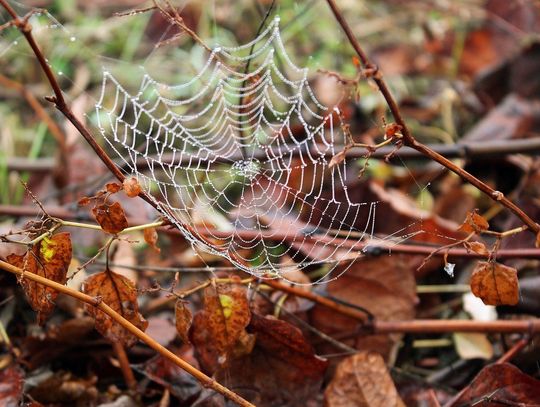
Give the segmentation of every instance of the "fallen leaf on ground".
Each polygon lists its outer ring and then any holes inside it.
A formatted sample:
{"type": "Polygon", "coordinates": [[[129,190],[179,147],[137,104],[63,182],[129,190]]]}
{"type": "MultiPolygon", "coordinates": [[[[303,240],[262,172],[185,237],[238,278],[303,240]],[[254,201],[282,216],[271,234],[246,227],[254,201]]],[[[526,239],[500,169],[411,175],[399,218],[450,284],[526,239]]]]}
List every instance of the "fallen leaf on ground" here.
{"type": "Polygon", "coordinates": [[[463,333],[459,332],[453,334],[453,337],[456,351],[462,359],[473,359],[477,358],[489,360],[493,357],[493,346],[484,333],[463,333]]]}
{"type": "MultiPolygon", "coordinates": [[[[377,320],[408,320],[413,318],[415,314],[415,304],[417,300],[414,272],[416,267],[405,254],[388,256],[359,259],[342,275],[337,279],[330,282],[326,285],[327,294],[337,299],[369,310],[377,320]]],[[[330,335],[342,334],[355,332],[361,322],[355,319],[343,315],[317,304],[311,311],[311,320],[314,327],[330,335]]],[[[392,335],[371,335],[365,336],[355,335],[350,339],[343,340],[347,345],[364,350],[375,350],[387,358],[394,346],[402,335],[394,334],[392,335]]],[[[317,348],[322,353],[328,353],[336,351],[333,346],[324,344],[317,348]]]]}
{"type": "MultiPolygon", "coordinates": [[[[133,283],[125,277],[106,269],[105,271],[92,275],[84,282],[82,291],[88,295],[101,298],[102,301],[138,328],[143,331],[147,328],[148,323],[139,312],[137,301],[137,291],[133,283]]],[[[103,336],[112,341],[119,341],[125,346],[129,347],[136,343],[137,338],[120,325],[114,321],[106,314],[100,310],[88,304],[85,304],[85,309],[89,314],[95,318],[95,327],[103,336]]]]}
{"type": "Polygon", "coordinates": [[[23,372],[17,365],[13,364],[0,371],[0,405],[4,407],[19,407],[22,397],[24,378],[23,372]]]}
{"type": "Polygon", "coordinates": [[[479,298],[487,305],[516,305],[519,300],[519,290],[517,274],[517,269],[503,265],[496,262],[478,262],[472,274],[470,283],[472,293],[479,298]]]}
{"type": "Polygon", "coordinates": [[[529,376],[520,371],[517,367],[507,363],[501,364],[494,364],[484,367],[461,396],[451,404],[455,406],[468,405],[476,405],[485,407],[514,406],[532,407],[540,405],[540,381],[529,376]]]}
{"type": "MultiPolygon", "coordinates": [[[[56,234],[51,237],[46,237],[36,244],[24,255],[20,255],[12,254],[7,257],[7,261],[13,265],[22,269],[27,273],[33,273],[61,284],[66,284],[66,277],[72,255],[72,247],[69,233],[65,232],[56,234]]],[[[53,311],[55,304],[54,302],[58,294],[56,290],[25,278],[23,274],[20,280],[29,302],[32,308],[37,311],[39,324],[43,324],[48,316],[53,311]]]]}
{"type": "Polygon", "coordinates": [[[117,234],[129,226],[123,209],[119,202],[115,202],[111,204],[105,203],[97,205],[91,210],[97,222],[105,232],[112,234],[117,234]]]}
{"type": "Polygon", "coordinates": [[[366,351],[350,356],[338,364],[334,377],[325,390],[325,402],[327,407],[346,407],[350,406],[365,407],[406,407],[398,394],[393,381],[388,372],[386,365],[382,356],[374,352],[368,352],[366,351]]]}
{"type": "Polygon", "coordinates": [[[254,313],[247,331],[256,339],[253,351],[247,355],[231,360],[230,365],[220,367],[216,373],[216,379],[221,380],[226,380],[231,388],[258,406],[278,406],[283,407],[303,406],[310,405],[309,400],[316,398],[322,381],[328,365],[327,361],[315,355],[313,348],[299,329],[287,322],[269,316],[263,317],[254,313]]]}

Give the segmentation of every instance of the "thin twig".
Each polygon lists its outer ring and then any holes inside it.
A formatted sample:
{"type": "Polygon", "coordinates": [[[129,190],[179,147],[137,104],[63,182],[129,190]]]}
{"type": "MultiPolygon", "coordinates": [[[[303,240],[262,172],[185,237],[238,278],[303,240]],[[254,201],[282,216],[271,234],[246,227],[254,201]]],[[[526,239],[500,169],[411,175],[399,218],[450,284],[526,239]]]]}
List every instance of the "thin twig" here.
{"type": "Polygon", "coordinates": [[[203,386],[208,387],[241,406],[255,407],[255,406],[194,367],[184,360],[158,343],[154,339],[127,320],[102,301],[98,299],[33,273],[27,272],[4,261],[0,260],[0,268],[23,278],[28,279],[51,288],[59,292],[75,298],[96,308],[105,313],[117,323],[134,335],[140,340],[167,359],[187,372],[197,379],[203,386]]]}

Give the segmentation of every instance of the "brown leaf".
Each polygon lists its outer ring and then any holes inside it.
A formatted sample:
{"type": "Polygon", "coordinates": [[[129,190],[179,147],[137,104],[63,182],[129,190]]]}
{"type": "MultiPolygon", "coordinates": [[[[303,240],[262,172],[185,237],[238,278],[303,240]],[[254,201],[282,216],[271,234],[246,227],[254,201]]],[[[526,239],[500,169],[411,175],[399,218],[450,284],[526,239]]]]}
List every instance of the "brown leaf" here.
{"type": "Polygon", "coordinates": [[[189,330],[191,326],[193,318],[190,310],[186,305],[185,301],[178,299],[175,305],[175,313],[176,329],[180,337],[184,343],[190,343],[189,336],[189,330]]]}
{"type": "Polygon", "coordinates": [[[217,364],[221,365],[227,362],[228,358],[233,352],[251,318],[245,287],[235,284],[220,284],[215,287],[209,287],[205,290],[203,310],[198,312],[194,318],[191,339],[198,352],[206,362],[210,369],[217,364]]]}
{"type": "Polygon", "coordinates": [[[392,380],[387,370],[383,357],[377,353],[365,351],[350,356],[342,361],[337,367],[334,377],[328,386],[325,392],[325,402],[327,407],[344,407],[348,406],[367,407],[404,407],[405,405],[399,396],[392,380]]]}
{"type": "Polygon", "coordinates": [[[105,186],[107,192],[113,194],[111,193],[116,193],[120,191],[122,188],[122,186],[120,184],[113,182],[109,183],[108,182],[105,186]]]}
{"type": "Polygon", "coordinates": [[[157,232],[155,228],[147,228],[143,230],[144,239],[149,246],[159,253],[161,250],[157,245],[158,236],[157,232]]]}
{"type": "Polygon", "coordinates": [[[22,370],[16,365],[14,364],[6,368],[5,368],[0,371],[0,405],[4,407],[18,407],[21,403],[23,391],[24,375],[22,370]]]}
{"type": "Polygon", "coordinates": [[[540,232],[539,232],[536,237],[535,246],[538,248],[540,248],[540,232]]]}
{"type": "Polygon", "coordinates": [[[489,229],[489,224],[487,220],[480,215],[476,211],[468,212],[467,216],[465,220],[461,226],[457,229],[468,234],[473,233],[479,233],[485,231],[489,229]]]}
{"type": "Polygon", "coordinates": [[[96,206],[91,210],[96,220],[104,231],[111,234],[117,234],[129,226],[123,209],[119,202],[115,202],[112,204],[104,203],[96,206]]]}
{"type": "MultiPolygon", "coordinates": [[[[328,295],[338,299],[367,309],[379,320],[408,320],[414,318],[415,313],[416,293],[416,286],[414,273],[417,263],[412,262],[410,257],[405,255],[385,256],[359,259],[337,279],[330,282],[326,285],[328,295]]],[[[322,306],[316,305],[311,312],[311,318],[313,326],[330,335],[354,332],[359,326],[359,320],[339,314],[334,311],[322,306]]],[[[361,350],[375,350],[386,358],[390,355],[393,347],[399,340],[401,336],[397,335],[359,335],[343,341],[349,345],[361,350]]],[[[323,344],[317,350],[322,353],[334,352],[332,345],[323,344]]],[[[341,273],[339,268],[335,273],[341,273]]]]}
{"type": "Polygon", "coordinates": [[[284,321],[269,316],[265,317],[253,314],[248,330],[256,339],[254,348],[252,352],[239,358],[231,360],[229,365],[220,367],[216,373],[216,379],[221,380],[226,380],[232,388],[258,406],[304,406],[309,405],[308,400],[317,397],[324,374],[328,366],[328,361],[315,355],[313,348],[306,338],[298,328],[284,321]]]}
{"type": "Polygon", "coordinates": [[[142,189],[136,177],[130,177],[132,178],[128,178],[124,179],[123,183],[123,187],[125,192],[127,196],[131,198],[136,197],[140,194],[142,189]]]}
{"type": "MultiPolygon", "coordinates": [[[[142,331],[146,329],[148,323],[139,312],[137,301],[137,292],[133,283],[125,277],[109,270],[104,271],[90,276],[83,284],[82,291],[91,296],[98,297],[106,304],[142,331]]],[[[85,304],[85,308],[89,315],[95,317],[95,327],[103,336],[112,341],[119,341],[125,346],[129,347],[136,343],[137,338],[114,321],[106,314],[91,305],[85,304]]]]}
{"type": "Polygon", "coordinates": [[[517,273],[517,269],[494,262],[478,262],[472,274],[470,283],[472,293],[481,299],[487,305],[516,305],[519,300],[519,291],[517,273]]]}
{"type": "Polygon", "coordinates": [[[91,199],[90,198],[85,196],[86,197],[82,197],[84,198],[79,199],[78,204],[80,206],[87,206],[91,201],[91,199]]]}
{"type": "Polygon", "coordinates": [[[470,385],[452,405],[476,405],[488,407],[498,407],[504,405],[531,407],[540,405],[540,381],[533,378],[523,373],[516,367],[507,363],[501,364],[494,364],[484,367],[474,379],[470,385]]]}
{"type": "MultiPolygon", "coordinates": [[[[12,254],[7,257],[8,262],[22,269],[26,272],[35,274],[65,285],[67,272],[71,261],[72,253],[72,246],[69,232],[54,234],[51,238],[45,237],[23,256],[12,254]]],[[[31,306],[38,314],[38,324],[43,324],[48,316],[53,310],[55,305],[54,301],[59,293],[56,290],[33,281],[26,279],[23,274],[20,280],[29,302],[31,306]]]]}
{"type": "Polygon", "coordinates": [[[475,253],[483,255],[489,255],[489,252],[484,244],[480,242],[464,242],[464,246],[468,249],[475,253]]]}

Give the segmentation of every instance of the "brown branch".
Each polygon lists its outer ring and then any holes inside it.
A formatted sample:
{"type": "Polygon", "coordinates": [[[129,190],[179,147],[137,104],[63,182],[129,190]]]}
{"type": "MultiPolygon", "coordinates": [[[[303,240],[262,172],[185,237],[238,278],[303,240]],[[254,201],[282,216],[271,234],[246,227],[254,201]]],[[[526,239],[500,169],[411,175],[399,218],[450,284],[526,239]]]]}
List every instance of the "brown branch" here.
{"type": "Polygon", "coordinates": [[[334,0],[326,0],[332,11],[337,21],[342,28],[360,60],[364,69],[370,72],[369,77],[374,81],[385,100],[396,123],[400,126],[404,145],[408,146],[418,151],[427,157],[437,162],[458,175],[494,200],[513,212],[530,230],[536,234],[540,232],[540,226],[515,204],[500,192],[495,190],[454,163],[425,145],[416,140],[408,128],[397,103],[389,89],[381,73],[378,69],[370,60],[359,44],[346,20],[337,6],[334,0]]]}
{"type": "Polygon", "coordinates": [[[203,373],[175,354],[155,341],[152,337],[136,327],[126,319],[115,311],[102,301],[73,289],[30,272],[25,272],[21,269],[1,260],[0,261],[0,268],[17,276],[28,279],[53,289],[99,309],[128,331],[155,351],[196,378],[202,385],[211,389],[221,394],[228,399],[241,406],[253,407],[255,406],[238,395],[203,373]]]}
{"type": "Polygon", "coordinates": [[[527,337],[525,337],[516,342],[511,348],[498,359],[496,363],[499,364],[506,363],[513,359],[514,357],[530,343],[530,338],[527,334],[527,337]]]}
{"type": "Polygon", "coordinates": [[[131,368],[127,354],[123,346],[120,342],[112,342],[112,345],[118,360],[121,371],[127,386],[134,394],[137,389],[137,382],[134,375],[133,371],[131,368]]]}
{"type": "MultiPolygon", "coordinates": [[[[397,244],[387,247],[369,243],[370,250],[364,256],[375,256],[389,253],[427,256],[434,252],[433,257],[444,257],[447,252],[449,257],[473,259],[488,259],[489,255],[478,254],[463,248],[454,248],[440,252],[435,252],[439,247],[417,244],[397,244]]],[[[288,243],[293,243],[297,240],[304,240],[303,236],[290,234],[286,232],[276,231],[262,231],[238,230],[235,235],[241,239],[252,239],[258,237],[270,241],[284,241],[288,243]]],[[[333,238],[323,234],[312,234],[304,238],[314,242],[329,243],[360,251],[366,247],[366,242],[353,241],[337,238],[333,238]]],[[[502,249],[497,251],[497,259],[514,259],[519,258],[536,259],[540,258],[540,248],[519,248],[517,249],[502,249]]],[[[23,206],[0,205],[0,215],[17,216],[35,216],[40,214],[39,208],[27,205],[23,206]]],[[[92,219],[88,216],[69,211],[62,207],[45,207],[51,217],[69,220],[92,219]]],[[[204,228],[192,228],[192,231],[206,237],[221,237],[225,238],[230,235],[226,232],[204,228]]],[[[173,235],[182,235],[180,231],[175,228],[161,227],[162,232],[173,235]]],[[[146,219],[128,218],[128,224],[135,225],[147,223],[146,219]]]]}
{"type": "Polygon", "coordinates": [[[462,320],[428,320],[394,321],[373,321],[373,333],[378,334],[401,333],[408,333],[412,334],[419,333],[440,333],[463,332],[500,333],[536,333],[540,332],[540,319],[534,319],[525,320],[508,320],[486,321],[462,320]]]}

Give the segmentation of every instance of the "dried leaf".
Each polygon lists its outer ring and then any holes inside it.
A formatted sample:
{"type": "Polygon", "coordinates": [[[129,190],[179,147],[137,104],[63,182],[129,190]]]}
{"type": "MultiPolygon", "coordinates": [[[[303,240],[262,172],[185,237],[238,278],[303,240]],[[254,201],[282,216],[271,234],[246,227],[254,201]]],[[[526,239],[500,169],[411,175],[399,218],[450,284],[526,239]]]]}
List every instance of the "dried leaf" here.
{"type": "Polygon", "coordinates": [[[158,236],[157,232],[155,228],[146,228],[143,233],[144,237],[144,239],[149,246],[159,253],[161,250],[157,245],[158,236]]]}
{"type": "Polygon", "coordinates": [[[519,300],[519,291],[517,273],[517,269],[494,262],[478,262],[472,274],[470,283],[472,293],[481,299],[487,305],[516,305],[519,300]]]}
{"type": "Polygon", "coordinates": [[[299,329],[289,323],[269,316],[263,317],[253,313],[251,321],[247,329],[255,340],[255,345],[253,351],[237,359],[232,359],[227,366],[221,366],[215,374],[217,380],[226,381],[237,392],[258,406],[305,406],[310,405],[309,400],[317,397],[323,377],[328,367],[328,361],[315,355],[313,348],[299,329]]]}
{"type": "Polygon", "coordinates": [[[190,343],[189,336],[189,330],[191,326],[193,318],[190,310],[186,305],[185,301],[178,299],[175,305],[175,313],[176,329],[180,337],[184,343],[190,343]]]}
{"type": "Polygon", "coordinates": [[[109,183],[108,182],[105,186],[107,192],[113,194],[111,193],[116,193],[120,191],[122,188],[122,186],[120,184],[113,182],[109,183]]]}
{"type": "Polygon", "coordinates": [[[78,200],[78,205],[82,207],[83,206],[87,206],[91,201],[91,199],[90,198],[86,196],[78,200]]]}
{"type": "Polygon", "coordinates": [[[468,212],[467,216],[465,220],[461,226],[457,229],[468,234],[473,233],[479,233],[485,231],[489,229],[489,224],[487,220],[480,215],[476,211],[468,212]]]}
{"type": "Polygon", "coordinates": [[[104,231],[111,234],[117,234],[129,226],[123,209],[119,202],[115,202],[112,204],[104,203],[96,206],[91,210],[96,220],[104,231]]]}
{"type": "Polygon", "coordinates": [[[382,356],[374,352],[361,352],[348,357],[343,360],[337,367],[334,377],[328,386],[325,392],[326,407],[344,407],[348,406],[367,407],[403,407],[405,406],[398,394],[394,384],[387,370],[386,365],[382,356]]]}
{"type": "Polygon", "coordinates": [[[489,252],[486,247],[482,242],[464,242],[465,247],[475,253],[483,255],[489,255],[489,252]]]}
{"type": "Polygon", "coordinates": [[[454,333],[453,337],[456,351],[462,359],[476,359],[478,358],[488,360],[492,358],[494,353],[492,344],[488,339],[486,334],[480,333],[460,333],[454,333]]]}
{"type": "MultiPolygon", "coordinates": [[[[45,237],[23,256],[12,254],[7,257],[8,262],[22,269],[26,272],[32,273],[62,284],[66,284],[66,277],[72,255],[72,246],[69,232],[54,234],[51,238],[45,237]]],[[[47,317],[53,310],[55,305],[54,302],[58,294],[56,290],[33,281],[26,279],[23,274],[20,281],[31,306],[38,314],[38,323],[43,324],[47,317]]]]}
{"type": "Polygon", "coordinates": [[[141,193],[142,189],[136,177],[130,177],[132,178],[128,178],[124,179],[123,183],[123,187],[125,192],[127,196],[131,198],[136,197],[141,193]]]}
{"type": "Polygon", "coordinates": [[[540,248],[540,232],[539,232],[536,237],[535,246],[538,248],[540,248]]]}
{"type": "Polygon", "coordinates": [[[23,393],[24,375],[22,370],[16,365],[14,364],[0,371],[0,405],[4,407],[18,407],[21,402],[23,393]]]}
{"type": "Polygon", "coordinates": [[[210,368],[226,363],[236,346],[251,318],[246,292],[244,287],[237,285],[229,285],[221,284],[216,287],[208,287],[205,291],[203,310],[197,313],[194,319],[191,338],[199,354],[210,368]]]}
{"type": "Polygon", "coordinates": [[[507,406],[516,406],[531,407],[540,405],[540,381],[533,378],[523,373],[516,367],[507,363],[501,364],[493,364],[483,368],[468,387],[453,404],[454,406],[474,405],[490,407],[507,406]]]}
{"type": "MultiPolygon", "coordinates": [[[[138,328],[143,331],[147,328],[148,323],[139,312],[137,301],[137,291],[133,283],[125,277],[109,270],[92,275],[83,283],[82,291],[91,296],[98,297],[106,304],[138,328]]],[[[85,304],[85,308],[89,315],[95,317],[95,327],[102,335],[112,341],[119,341],[125,346],[129,347],[136,343],[137,338],[114,321],[106,314],[91,305],[85,304]]]]}
{"type": "MultiPolygon", "coordinates": [[[[338,299],[367,309],[379,320],[408,320],[414,318],[417,298],[414,271],[418,263],[414,263],[409,256],[403,255],[385,256],[359,259],[339,278],[330,282],[326,286],[328,295],[338,299]]],[[[311,319],[314,327],[332,336],[347,332],[352,332],[358,328],[359,320],[339,314],[320,305],[316,305],[311,312],[311,319]]],[[[400,334],[392,335],[360,335],[343,341],[348,345],[363,350],[375,350],[386,358],[392,353],[392,349],[400,340],[400,334]]],[[[323,354],[335,351],[331,345],[321,344],[317,350],[323,354]]]]}

